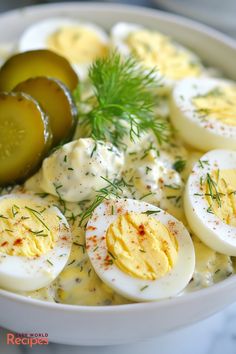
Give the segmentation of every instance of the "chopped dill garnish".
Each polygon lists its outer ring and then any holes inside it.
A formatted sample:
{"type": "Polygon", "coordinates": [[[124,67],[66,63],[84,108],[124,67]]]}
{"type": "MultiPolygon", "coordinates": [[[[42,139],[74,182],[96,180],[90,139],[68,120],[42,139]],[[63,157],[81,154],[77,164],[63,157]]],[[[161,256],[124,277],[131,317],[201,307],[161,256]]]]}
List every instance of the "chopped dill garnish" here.
{"type": "Polygon", "coordinates": [[[44,233],[43,234],[44,230],[34,231],[30,229],[29,228],[29,232],[30,232],[36,235],[37,236],[46,237],[49,235],[44,233]]]}
{"type": "Polygon", "coordinates": [[[46,198],[49,194],[50,193],[46,193],[42,192],[43,193],[35,193],[35,195],[37,195],[41,198],[46,198]]]}
{"type": "Polygon", "coordinates": [[[50,231],[48,227],[44,222],[38,215],[41,215],[38,211],[29,207],[25,206],[25,210],[26,209],[32,213],[35,217],[36,218],[37,218],[40,223],[49,231],[50,231]]]}
{"type": "Polygon", "coordinates": [[[209,213],[215,214],[214,213],[212,210],[212,206],[209,206],[207,210],[208,214],[209,213]]]}
{"type": "Polygon", "coordinates": [[[148,210],[144,212],[141,213],[144,214],[145,214],[149,216],[150,215],[152,215],[160,212],[160,210],[148,210]]]}
{"type": "Polygon", "coordinates": [[[85,248],[86,248],[85,244],[81,244],[77,242],[73,242],[73,244],[77,246],[82,248],[83,254],[85,253],[85,248]]]}
{"type": "Polygon", "coordinates": [[[185,160],[180,159],[178,160],[173,164],[173,168],[178,172],[181,173],[184,169],[186,165],[186,160],[185,160]]]}
{"type": "Polygon", "coordinates": [[[108,253],[115,261],[116,257],[111,253],[113,252],[108,251],[108,253]]]}
{"type": "Polygon", "coordinates": [[[0,214],[0,218],[4,219],[8,219],[8,217],[7,217],[2,214],[0,214]]]}
{"type": "Polygon", "coordinates": [[[170,185],[168,184],[164,184],[165,187],[171,189],[176,190],[178,190],[182,187],[180,185],[174,184],[170,185]]]}
{"type": "Polygon", "coordinates": [[[111,209],[111,215],[114,215],[114,206],[112,204],[111,209]]]}
{"type": "Polygon", "coordinates": [[[75,259],[73,260],[69,263],[67,264],[68,266],[74,264],[75,263],[75,259]]]}
{"type": "MultiPolygon", "coordinates": [[[[151,129],[160,143],[166,141],[170,133],[168,123],[161,118],[155,116],[154,109],[154,105],[155,101],[152,89],[160,85],[155,78],[154,70],[148,71],[144,69],[132,58],[124,59],[117,53],[113,51],[108,57],[96,60],[92,65],[89,71],[89,79],[92,85],[94,94],[86,100],[90,103],[90,111],[81,115],[80,120],[82,126],[90,133],[87,134],[97,140],[111,141],[114,145],[123,145],[122,140],[125,135],[129,134],[131,140],[139,138],[141,133],[151,129]]],[[[81,100],[81,95],[77,95],[78,88],[74,97],[79,107],[87,103],[81,100]]]]}
{"type": "Polygon", "coordinates": [[[152,192],[150,192],[146,194],[139,198],[139,200],[142,200],[149,196],[155,194],[152,192]]]}
{"type": "Polygon", "coordinates": [[[143,286],[140,290],[141,291],[143,291],[148,288],[148,285],[143,286]]]}
{"type": "Polygon", "coordinates": [[[59,202],[63,209],[62,212],[64,215],[67,210],[66,205],[66,203],[64,199],[63,199],[59,190],[64,186],[62,185],[56,185],[56,183],[53,183],[55,190],[56,193],[59,199],[59,202]]]}
{"type": "Polygon", "coordinates": [[[204,164],[207,165],[209,165],[209,161],[207,160],[198,160],[199,167],[204,168],[204,164]]]}
{"type": "Polygon", "coordinates": [[[217,188],[217,184],[211,177],[209,173],[207,173],[206,179],[206,183],[209,190],[209,194],[207,193],[211,198],[212,200],[216,200],[219,207],[221,207],[221,195],[218,191],[217,188]]]}
{"type": "Polygon", "coordinates": [[[14,204],[12,207],[12,214],[14,218],[19,212],[18,210],[21,209],[16,205],[14,204]]]}
{"type": "Polygon", "coordinates": [[[100,176],[101,178],[105,180],[108,184],[107,186],[97,191],[97,195],[93,201],[84,212],[80,215],[81,219],[80,218],[79,227],[80,225],[81,227],[85,220],[86,220],[91,216],[93,212],[104,200],[108,199],[112,196],[119,198],[120,196],[123,192],[122,187],[126,186],[126,182],[122,179],[120,180],[110,181],[104,177],[100,176]]]}
{"type": "Polygon", "coordinates": [[[93,149],[91,153],[90,158],[92,158],[94,154],[97,149],[97,142],[96,140],[93,148],[93,149]]]}

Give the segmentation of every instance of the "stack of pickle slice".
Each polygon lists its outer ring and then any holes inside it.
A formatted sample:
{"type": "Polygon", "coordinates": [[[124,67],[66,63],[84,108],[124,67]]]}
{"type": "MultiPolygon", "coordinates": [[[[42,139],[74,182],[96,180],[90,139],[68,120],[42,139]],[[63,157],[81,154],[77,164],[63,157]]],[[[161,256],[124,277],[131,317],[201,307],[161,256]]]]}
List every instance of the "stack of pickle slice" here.
{"type": "Polygon", "coordinates": [[[66,59],[51,51],[47,50],[35,50],[21,53],[13,56],[7,60],[0,70],[0,182],[0,186],[5,186],[21,182],[34,173],[39,167],[45,156],[49,153],[50,149],[60,144],[69,140],[72,136],[76,125],[78,114],[76,106],[73,100],[72,93],[76,88],[78,84],[78,78],[70,64],[66,59]]]}

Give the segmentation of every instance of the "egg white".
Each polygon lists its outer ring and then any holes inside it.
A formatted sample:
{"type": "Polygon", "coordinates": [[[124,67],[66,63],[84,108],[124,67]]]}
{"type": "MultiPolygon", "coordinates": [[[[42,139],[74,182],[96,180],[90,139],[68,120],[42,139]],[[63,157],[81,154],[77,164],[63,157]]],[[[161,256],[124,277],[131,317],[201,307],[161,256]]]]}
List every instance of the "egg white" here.
{"type": "Polygon", "coordinates": [[[196,108],[192,102],[192,99],[198,95],[204,95],[216,88],[222,88],[231,86],[236,84],[228,80],[208,78],[188,78],[178,82],[175,87],[172,93],[170,103],[170,116],[172,124],[176,129],[183,140],[188,144],[199,150],[204,151],[221,148],[232,149],[236,149],[236,126],[233,126],[225,124],[219,120],[210,117],[205,120],[202,114],[196,111],[196,108]]]}
{"type": "Polygon", "coordinates": [[[86,232],[86,248],[91,262],[98,276],[110,287],[120,294],[129,299],[137,301],[152,301],[169,297],[174,296],[181,292],[189,282],[193,275],[195,264],[195,258],[194,247],[190,236],[187,230],[182,223],[166,212],[148,203],[130,199],[125,199],[113,200],[111,199],[104,202],[97,207],[87,225],[86,232]],[[148,211],[156,211],[152,216],[161,222],[171,231],[175,234],[179,246],[177,262],[168,274],[157,280],[146,280],[135,278],[123,272],[114,263],[104,268],[104,260],[108,256],[106,242],[104,236],[109,225],[114,222],[120,213],[133,212],[141,213],[148,211]],[[122,212],[117,212],[117,210],[122,210],[122,212]],[[112,212],[114,209],[114,215],[112,212]]]}
{"type": "MultiPolygon", "coordinates": [[[[59,236],[53,249],[48,252],[37,257],[31,258],[20,256],[10,255],[0,252],[0,287],[13,291],[33,291],[49,285],[58,275],[64,268],[69,258],[72,242],[71,233],[66,219],[57,207],[53,206],[48,207],[48,205],[40,199],[29,195],[27,198],[27,205],[33,202],[37,202],[43,208],[47,208],[58,217],[59,236]]],[[[16,204],[19,199],[26,199],[26,195],[14,194],[11,194],[0,197],[0,203],[4,203],[5,199],[12,199],[16,204]]],[[[16,238],[17,238],[17,235],[12,235],[16,238]]]]}
{"type": "MultiPolygon", "coordinates": [[[[82,22],[78,20],[62,17],[64,18],[51,18],[37,22],[25,30],[19,40],[18,48],[20,52],[31,50],[42,49],[47,49],[47,38],[61,28],[65,26],[76,26],[74,27],[81,26],[97,34],[99,38],[103,44],[108,45],[109,41],[109,37],[103,29],[96,25],[92,23],[82,22]]],[[[78,75],[81,80],[85,80],[87,77],[89,68],[92,62],[88,60],[88,62],[79,64],[71,63],[74,69],[78,75]]]]}
{"type": "Polygon", "coordinates": [[[201,240],[203,242],[215,251],[231,256],[236,256],[236,227],[231,226],[222,221],[222,220],[213,213],[208,212],[209,205],[202,190],[201,181],[205,180],[208,172],[210,174],[212,170],[221,169],[236,169],[236,152],[228,150],[212,150],[201,157],[201,159],[195,164],[187,182],[184,195],[184,208],[187,220],[192,230],[201,240]]]}

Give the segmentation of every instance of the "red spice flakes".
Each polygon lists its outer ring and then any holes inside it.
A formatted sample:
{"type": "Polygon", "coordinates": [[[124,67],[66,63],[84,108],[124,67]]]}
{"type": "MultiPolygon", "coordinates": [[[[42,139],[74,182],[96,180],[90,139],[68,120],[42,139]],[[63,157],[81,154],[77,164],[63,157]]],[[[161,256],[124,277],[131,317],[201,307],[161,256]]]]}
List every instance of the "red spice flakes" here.
{"type": "Polygon", "coordinates": [[[122,207],[118,207],[120,208],[117,208],[117,213],[120,214],[121,214],[123,210],[122,207]]]}
{"type": "Polygon", "coordinates": [[[3,247],[9,244],[8,241],[6,241],[2,243],[1,246],[2,247],[3,247]]]}
{"type": "Polygon", "coordinates": [[[15,240],[13,244],[14,246],[18,246],[22,245],[23,239],[21,238],[19,238],[15,240]]]}
{"type": "Polygon", "coordinates": [[[145,236],[145,228],[143,224],[140,224],[138,228],[138,231],[139,235],[143,236],[144,234],[145,236]]]}
{"type": "Polygon", "coordinates": [[[168,224],[170,227],[174,227],[176,223],[174,222],[176,221],[172,221],[170,220],[169,219],[168,224]]]}
{"type": "Polygon", "coordinates": [[[93,226],[89,226],[85,229],[88,230],[92,230],[93,231],[97,229],[97,228],[93,226]]]}
{"type": "Polygon", "coordinates": [[[106,270],[108,270],[110,266],[114,263],[113,259],[109,256],[111,255],[107,255],[104,260],[105,271],[106,270]]]}
{"type": "Polygon", "coordinates": [[[63,240],[67,241],[68,239],[65,235],[63,238],[62,236],[62,240],[63,240]]]}
{"type": "Polygon", "coordinates": [[[91,236],[87,238],[87,242],[90,242],[88,243],[92,242],[93,244],[97,243],[97,237],[98,236],[94,235],[92,236],[91,236]]]}

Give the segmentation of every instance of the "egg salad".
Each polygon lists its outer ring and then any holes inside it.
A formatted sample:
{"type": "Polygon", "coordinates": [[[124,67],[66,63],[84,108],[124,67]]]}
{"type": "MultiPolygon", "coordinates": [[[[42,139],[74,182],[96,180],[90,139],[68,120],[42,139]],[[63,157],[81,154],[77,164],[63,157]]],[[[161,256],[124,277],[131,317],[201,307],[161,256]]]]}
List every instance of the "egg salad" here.
{"type": "Polygon", "coordinates": [[[122,305],[127,303],[157,301],[178,296],[188,296],[189,292],[211,286],[235,274],[236,254],[236,83],[227,78],[211,77],[210,72],[219,72],[205,66],[197,54],[157,30],[130,23],[117,23],[107,32],[95,24],[67,18],[49,18],[26,28],[15,45],[18,50],[0,67],[0,187],[0,288],[33,298],[56,303],[90,306],[122,305]]]}

